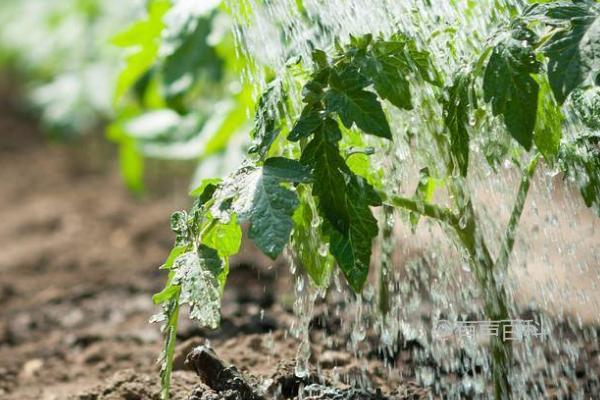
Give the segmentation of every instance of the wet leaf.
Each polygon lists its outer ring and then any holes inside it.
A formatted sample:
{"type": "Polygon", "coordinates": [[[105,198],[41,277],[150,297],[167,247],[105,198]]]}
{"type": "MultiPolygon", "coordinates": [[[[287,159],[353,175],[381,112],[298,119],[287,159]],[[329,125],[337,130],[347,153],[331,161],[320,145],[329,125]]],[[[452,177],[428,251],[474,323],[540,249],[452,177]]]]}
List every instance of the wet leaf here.
{"type": "Polygon", "coordinates": [[[336,73],[332,73],[329,80],[330,88],[324,95],[324,101],[328,111],[337,113],[345,126],[350,129],[354,124],[360,129],[366,133],[385,138],[392,139],[389,125],[381,104],[374,93],[364,90],[364,88],[368,83],[362,76],[352,69],[346,69],[340,74],[336,73]]]}
{"type": "Polygon", "coordinates": [[[586,205],[594,210],[599,217],[600,215],[600,136],[594,135],[586,135],[578,138],[572,142],[567,144],[561,148],[560,161],[563,169],[579,188],[586,205]]]}
{"type": "Polygon", "coordinates": [[[572,3],[559,2],[540,6],[537,12],[556,22],[567,22],[567,26],[554,34],[543,47],[543,51],[549,57],[548,68],[548,75],[553,92],[559,104],[562,104],[573,90],[588,81],[592,81],[597,73],[600,63],[600,10],[598,6],[588,2],[572,3]]]}
{"type": "Polygon", "coordinates": [[[369,207],[381,204],[380,198],[369,184],[363,179],[352,173],[341,156],[337,145],[328,141],[324,134],[318,134],[306,147],[302,156],[301,162],[313,168],[313,194],[318,200],[318,208],[325,221],[323,227],[323,234],[329,237],[330,252],[335,258],[351,286],[355,291],[360,292],[366,280],[369,268],[372,241],[378,232],[377,222],[373,216],[369,207]]]}
{"type": "Polygon", "coordinates": [[[330,252],[335,258],[352,289],[356,292],[361,292],[368,276],[372,249],[372,241],[378,234],[378,224],[369,207],[381,205],[381,201],[370,185],[360,177],[352,175],[346,187],[347,195],[352,200],[347,203],[350,221],[349,229],[345,231],[340,231],[327,220],[324,226],[324,233],[330,237],[330,252]]]}
{"type": "Polygon", "coordinates": [[[212,228],[202,236],[201,241],[207,246],[218,251],[218,252],[221,257],[228,257],[238,253],[241,245],[242,237],[242,231],[235,214],[233,214],[227,223],[222,223],[216,222],[212,228]]]}
{"type": "Polygon", "coordinates": [[[469,160],[469,133],[468,128],[471,111],[476,105],[472,87],[473,83],[471,77],[468,73],[462,72],[455,77],[452,85],[448,90],[448,98],[444,103],[444,122],[450,134],[450,152],[456,166],[457,166],[461,176],[467,176],[469,160]]]}
{"type": "Polygon", "coordinates": [[[293,216],[294,228],[292,235],[292,239],[295,259],[306,272],[313,282],[315,284],[320,287],[325,287],[328,285],[330,276],[334,266],[334,259],[328,252],[323,254],[323,251],[319,247],[323,245],[325,241],[321,234],[320,230],[316,229],[313,222],[318,216],[316,211],[305,201],[301,201],[300,205],[293,216]]]}
{"type": "Polygon", "coordinates": [[[303,110],[298,120],[295,124],[287,138],[290,141],[298,141],[303,138],[307,137],[314,133],[323,123],[323,112],[318,105],[312,104],[308,104],[303,110]]]}
{"type": "Polygon", "coordinates": [[[181,245],[179,246],[175,246],[171,251],[165,262],[161,267],[161,269],[171,269],[172,266],[176,258],[180,256],[182,254],[187,251],[189,246],[185,245],[181,245]]]}
{"type": "Polygon", "coordinates": [[[549,84],[545,78],[541,81],[540,90],[540,94],[538,98],[538,113],[534,135],[534,141],[537,148],[547,161],[552,161],[558,153],[562,134],[562,125],[564,118],[561,110],[554,98],[549,84]]]}
{"type": "Polygon", "coordinates": [[[391,54],[375,50],[371,56],[365,59],[365,72],[374,83],[375,89],[381,98],[389,100],[394,105],[399,108],[412,109],[410,86],[407,77],[408,72],[406,63],[397,57],[403,54],[391,54]]]}
{"type": "Polygon", "coordinates": [[[295,192],[284,186],[285,183],[302,183],[310,180],[310,175],[306,167],[294,160],[277,157],[266,160],[263,167],[243,167],[227,179],[215,194],[216,201],[210,212],[218,218],[224,213],[237,213],[240,222],[250,221],[249,236],[265,254],[274,259],[281,253],[289,240],[293,225],[291,218],[299,203],[295,192]]]}
{"type": "Polygon", "coordinates": [[[350,222],[347,194],[344,189],[346,185],[345,178],[350,172],[344,160],[341,156],[337,144],[331,142],[326,139],[325,135],[316,135],[303,151],[301,162],[306,165],[312,167],[313,183],[312,187],[313,193],[319,200],[319,209],[321,213],[334,227],[340,231],[348,231],[350,222]]]}
{"type": "Polygon", "coordinates": [[[553,1],[542,4],[535,4],[529,7],[524,13],[524,17],[546,17],[549,21],[564,20],[570,20],[576,18],[586,18],[592,15],[592,2],[585,0],[579,2],[567,1],[553,1]]]}
{"type": "Polygon", "coordinates": [[[390,40],[378,40],[372,41],[370,37],[363,39],[356,39],[352,44],[359,48],[366,49],[371,42],[371,49],[365,53],[363,57],[359,57],[359,62],[361,66],[361,73],[365,74],[374,84],[375,89],[381,98],[389,100],[396,107],[410,110],[412,107],[410,86],[408,78],[412,74],[419,76],[424,80],[433,83],[438,82],[432,77],[436,75],[428,52],[418,50],[414,41],[403,35],[398,34],[393,36],[390,40]]]}
{"type": "Polygon", "coordinates": [[[271,146],[277,137],[280,131],[278,113],[279,103],[283,95],[281,85],[278,81],[270,83],[268,88],[261,96],[258,104],[254,122],[255,127],[252,133],[253,142],[249,152],[259,154],[262,158],[267,154],[271,146]]]}
{"type": "Polygon", "coordinates": [[[539,86],[531,74],[539,71],[539,64],[531,47],[523,41],[518,41],[511,37],[500,42],[493,50],[485,70],[483,86],[485,102],[492,102],[492,110],[494,115],[502,115],[507,129],[511,136],[527,150],[531,148],[537,112],[539,86]]]}
{"type": "Polygon", "coordinates": [[[273,157],[266,160],[263,166],[263,174],[271,178],[278,179],[285,182],[302,183],[306,183],[311,180],[310,169],[295,160],[290,159],[283,157],[273,157]]]}
{"type": "Polygon", "coordinates": [[[581,121],[589,128],[596,131],[600,131],[600,87],[599,85],[591,87],[578,89],[573,92],[572,96],[575,112],[581,121]]]}
{"type": "Polygon", "coordinates": [[[226,272],[222,261],[219,257],[217,251],[206,246],[200,246],[197,252],[187,252],[176,259],[173,267],[174,273],[172,284],[180,287],[179,303],[190,305],[190,318],[198,320],[201,326],[208,327],[213,329],[217,327],[220,319],[220,286],[219,281],[225,278],[221,275],[226,272]]]}

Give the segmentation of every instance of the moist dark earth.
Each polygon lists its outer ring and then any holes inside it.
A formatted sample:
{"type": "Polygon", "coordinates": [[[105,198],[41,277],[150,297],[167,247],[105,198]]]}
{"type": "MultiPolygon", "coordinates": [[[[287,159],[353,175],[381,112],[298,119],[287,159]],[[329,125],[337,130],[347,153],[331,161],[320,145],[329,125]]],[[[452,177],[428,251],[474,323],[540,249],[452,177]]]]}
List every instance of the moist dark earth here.
{"type": "MultiPolygon", "coordinates": [[[[37,128],[38,122],[16,104],[17,93],[2,84],[0,90],[0,316],[0,400],[49,399],[97,400],[102,399],[159,399],[160,392],[157,359],[161,346],[160,327],[147,322],[158,311],[150,296],[160,290],[166,276],[158,270],[169,250],[174,237],[169,229],[170,212],[187,207],[187,175],[155,167],[147,195],[137,198],[126,190],[118,173],[115,150],[99,135],[90,135],[66,144],[51,144],[37,128]]],[[[251,399],[259,390],[264,398],[298,398],[301,391],[303,399],[388,399],[427,398],[433,395],[417,384],[411,364],[411,347],[418,347],[418,343],[406,343],[394,354],[384,356],[373,350],[357,360],[346,349],[347,338],[336,334],[339,322],[318,310],[311,326],[312,371],[304,381],[294,377],[294,361],[299,344],[288,332],[294,321],[292,280],[285,263],[268,261],[249,244],[244,244],[241,254],[234,259],[223,303],[221,329],[209,332],[181,317],[171,398],[196,400],[251,399]],[[188,354],[201,345],[211,346],[217,365],[197,372],[199,361],[188,354]],[[397,373],[389,375],[385,362],[394,365],[397,373]],[[348,382],[364,382],[361,389],[349,387],[348,382]],[[239,384],[249,387],[253,395],[241,390],[239,384]]],[[[598,350],[597,341],[586,352],[595,365],[578,370],[579,385],[588,385],[587,394],[597,393],[598,350]]]]}

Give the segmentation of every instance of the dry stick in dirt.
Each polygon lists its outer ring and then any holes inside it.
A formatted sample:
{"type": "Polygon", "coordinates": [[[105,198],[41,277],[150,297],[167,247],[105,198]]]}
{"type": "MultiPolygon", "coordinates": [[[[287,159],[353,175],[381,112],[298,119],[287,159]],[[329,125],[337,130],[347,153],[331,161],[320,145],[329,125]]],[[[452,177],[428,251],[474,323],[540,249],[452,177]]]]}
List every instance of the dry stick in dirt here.
{"type": "Polygon", "coordinates": [[[201,346],[194,349],[186,358],[186,363],[191,366],[204,382],[207,385],[212,389],[218,392],[234,392],[239,400],[264,400],[264,397],[258,395],[246,381],[242,374],[233,366],[226,366],[222,360],[220,360],[213,350],[205,346],[201,346]]]}

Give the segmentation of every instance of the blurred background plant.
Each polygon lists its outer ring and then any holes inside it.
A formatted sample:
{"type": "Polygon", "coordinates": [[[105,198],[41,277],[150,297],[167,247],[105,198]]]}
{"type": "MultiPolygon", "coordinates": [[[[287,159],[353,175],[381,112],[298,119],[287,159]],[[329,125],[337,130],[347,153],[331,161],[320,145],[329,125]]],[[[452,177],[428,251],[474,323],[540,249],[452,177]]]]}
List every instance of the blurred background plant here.
{"type": "Polygon", "coordinates": [[[110,118],[112,113],[111,94],[113,89],[111,85],[119,71],[119,49],[108,44],[108,40],[114,32],[144,10],[141,1],[122,2],[111,0],[102,1],[98,0],[5,0],[0,3],[0,61],[4,71],[9,70],[25,83],[30,104],[39,111],[47,132],[56,138],[63,139],[86,133],[97,128],[100,121],[110,118]]]}
{"type": "Polygon", "coordinates": [[[0,5],[0,67],[13,73],[26,86],[27,102],[40,116],[46,132],[54,139],[66,140],[107,128],[107,138],[118,144],[121,173],[128,188],[139,194],[144,190],[144,165],[146,159],[198,161],[192,184],[206,177],[223,175],[242,158],[248,135],[237,135],[249,127],[254,95],[250,84],[240,81],[241,72],[245,69],[246,59],[235,50],[230,18],[220,0],[201,1],[159,0],[120,2],[113,0],[5,0],[0,5]]]}

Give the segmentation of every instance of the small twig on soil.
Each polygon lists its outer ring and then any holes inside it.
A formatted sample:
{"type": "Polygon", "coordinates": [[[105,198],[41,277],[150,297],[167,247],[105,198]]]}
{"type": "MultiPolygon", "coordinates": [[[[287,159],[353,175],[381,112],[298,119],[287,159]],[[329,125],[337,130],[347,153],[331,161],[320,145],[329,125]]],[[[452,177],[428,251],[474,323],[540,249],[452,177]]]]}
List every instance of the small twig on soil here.
{"type": "Polygon", "coordinates": [[[235,367],[231,366],[227,367],[221,359],[220,360],[213,350],[205,346],[201,346],[196,348],[187,356],[186,363],[192,367],[201,378],[206,385],[218,392],[232,391],[238,394],[239,400],[265,400],[262,396],[258,395],[246,381],[241,373],[235,367]]]}

